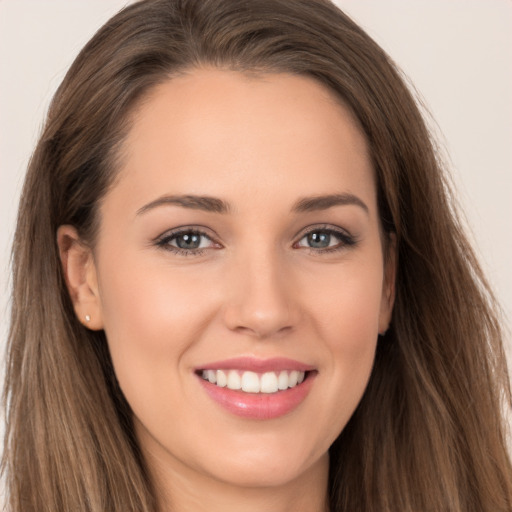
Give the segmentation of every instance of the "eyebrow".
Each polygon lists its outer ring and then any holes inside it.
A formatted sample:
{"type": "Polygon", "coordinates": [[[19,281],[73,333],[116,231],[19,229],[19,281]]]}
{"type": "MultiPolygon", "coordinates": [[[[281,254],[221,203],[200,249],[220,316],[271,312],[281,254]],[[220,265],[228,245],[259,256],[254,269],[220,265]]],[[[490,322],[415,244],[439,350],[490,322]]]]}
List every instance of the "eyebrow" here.
{"type": "Polygon", "coordinates": [[[328,209],[335,206],[355,205],[360,207],[367,213],[369,213],[369,207],[358,197],[349,193],[345,193],[341,194],[333,194],[302,198],[296,202],[292,210],[300,213],[304,212],[319,211],[328,209]]]}
{"type": "Polygon", "coordinates": [[[184,195],[172,195],[168,196],[163,196],[145,205],[137,211],[137,216],[157,207],[165,205],[177,205],[185,208],[203,210],[203,211],[223,214],[228,213],[230,210],[229,204],[220,199],[208,196],[184,195]]]}
{"type": "MultiPolygon", "coordinates": [[[[137,212],[137,216],[160,206],[170,205],[174,205],[186,208],[193,209],[222,214],[230,213],[231,209],[229,203],[221,199],[208,196],[186,195],[165,195],[143,206],[137,212]]],[[[369,211],[368,206],[358,197],[349,193],[334,194],[305,197],[298,200],[293,206],[292,211],[300,213],[325,210],[335,206],[355,205],[361,207],[367,214],[369,211]]]]}

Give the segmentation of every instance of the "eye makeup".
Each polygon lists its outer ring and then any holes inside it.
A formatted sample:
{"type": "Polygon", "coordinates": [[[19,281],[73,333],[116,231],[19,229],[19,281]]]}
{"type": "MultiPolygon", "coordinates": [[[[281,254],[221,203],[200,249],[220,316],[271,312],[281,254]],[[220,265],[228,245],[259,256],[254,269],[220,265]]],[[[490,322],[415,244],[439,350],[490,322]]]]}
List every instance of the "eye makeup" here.
{"type": "MultiPolygon", "coordinates": [[[[157,247],[181,256],[199,256],[212,249],[217,250],[223,248],[222,244],[215,240],[205,229],[194,226],[183,226],[173,230],[167,231],[156,239],[154,243],[157,247]]],[[[311,253],[320,255],[345,250],[358,244],[358,239],[345,230],[331,225],[325,225],[310,226],[299,235],[299,239],[291,245],[293,249],[305,249],[311,253]]]]}
{"type": "Polygon", "coordinates": [[[187,227],[185,226],[166,232],[155,240],[155,245],[160,248],[175,254],[182,256],[198,256],[203,254],[207,249],[218,249],[222,248],[221,244],[213,240],[211,236],[204,231],[206,230],[195,227],[187,227]]]}

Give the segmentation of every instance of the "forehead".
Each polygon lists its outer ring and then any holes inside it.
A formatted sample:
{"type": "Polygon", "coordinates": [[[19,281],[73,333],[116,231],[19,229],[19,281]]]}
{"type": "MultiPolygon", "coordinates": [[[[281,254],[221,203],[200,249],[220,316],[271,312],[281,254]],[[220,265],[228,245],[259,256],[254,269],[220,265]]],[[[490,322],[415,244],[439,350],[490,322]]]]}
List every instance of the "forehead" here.
{"type": "Polygon", "coordinates": [[[259,195],[267,198],[271,192],[280,191],[281,202],[294,201],[297,196],[338,192],[362,193],[370,203],[374,198],[374,178],[366,140],[352,111],[327,88],[312,78],[287,74],[246,75],[238,72],[213,69],[194,69],[155,87],[139,106],[133,116],[132,126],[124,142],[119,180],[116,187],[140,202],[150,201],[156,193],[183,193],[249,199],[259,195]]]}

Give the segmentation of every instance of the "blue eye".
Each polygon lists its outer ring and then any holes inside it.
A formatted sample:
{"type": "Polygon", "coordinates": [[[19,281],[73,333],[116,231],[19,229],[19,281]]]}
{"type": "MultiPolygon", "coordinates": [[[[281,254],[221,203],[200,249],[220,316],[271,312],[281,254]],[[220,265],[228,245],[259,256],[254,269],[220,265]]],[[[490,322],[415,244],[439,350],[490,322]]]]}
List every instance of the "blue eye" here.
{"type": "Polygon", "coordinates": [[[357,241],[351,235],[337,230],[322,228],[323,229],[318,228],[309,231],[297,242],[296,247],[302,247],[321,251],[325,250],[329,251],[334,250],[341,249],[345,247],[354,245],[357,241]]]}
{"type": "Polygon", "coordinates": [[[171,246],[175,241],[176,246],[181,249],[199,249],[202,244],[204,236],[196,233],[182,233],[184,234],[175,235],[171,242],[171,246]]]}
{"type": "Polygon", "coordinates": [[[320,249],[330,247],[332,242],[334,238],[331,233],[325,232],[312,232],[305,236],[307,243],[309,247],[316,248],[320,249]]]}
{"type": "MultiPolygon", "coordinates": [[[[200,230],[189,228],[183,228],[172,232],[168,232],[162,235],[155,241],[155,245],[165,250],[173,252],[180,255],[189,256],[198,255],[202,254],[205,250],[221,248],[221,245],[216,242],[208,235],[200,230]]],[[[318,253],[322,253],[340,250],[356,244],[357,242],[354,237],[343,231],[330,228],[314,228],[305,233],[294,245],[295,248],[302,248],[309,249],[318,253]]]]}
{"type": "Polygon", "coordinates": [[[182,230],[162,236],[156,243],[159,247],[182,254],[190,255],[191,254],[200,254],[204,249],[215,248],[216,245],[209,236],[202,232],[190,229],[182,230]]]}

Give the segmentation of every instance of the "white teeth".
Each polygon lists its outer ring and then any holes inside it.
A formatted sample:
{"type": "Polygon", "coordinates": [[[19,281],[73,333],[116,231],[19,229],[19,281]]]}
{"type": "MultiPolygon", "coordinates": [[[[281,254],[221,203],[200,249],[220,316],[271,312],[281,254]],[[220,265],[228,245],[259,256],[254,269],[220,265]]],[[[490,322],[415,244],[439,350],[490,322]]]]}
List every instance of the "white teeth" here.
{"type": "Polygon", "coordinates": [[[227,385],[227,376],[225,372],[221,370],[217,370],[217,382],[217,386],[222,387],[226,387],[227,385]]]}
{"type": "Polygon", "coordinates": [[[230,389],[234,390],[238,390],[242,388],[241,380],[240,376],[236,370],[230,370],[228,373],[227,383],[227,387],[230,389]]]}
{"type": "Polygon", "coordinates": [[[242,390],[246,392],[256,393],[260,393],[260,380],[257,374],[249,371],[245,371],[242,375],[242,380],[241,378],[242,386],[242,390]]]}
{"type": "Polygon", "coordinates": [[[288,377],[288,372],[284,371],[281,371],[278,378],[278,389],[281,390],[286,390],[288,387],[289,378],[288,377]]]}
{"type": "Polygon", "coordinates": [[[202,370],[202,378],[220,387],[226,387],[233,390],[240,390],[250,393],[265,393],[269,394],[295,387],[303,382],[305,377],[305,372],[296,370],[288,371],[284,370],[279,372],[267,372],[260,374],[251,371],[229,370],[210,370],[202,370]]]}
{"type": "Polygon", "coordinates": [[[274,372],[265,372],[261,377],[260,389],[262,393],[274,393],[278,391],[278,378],[274,372]]]}

